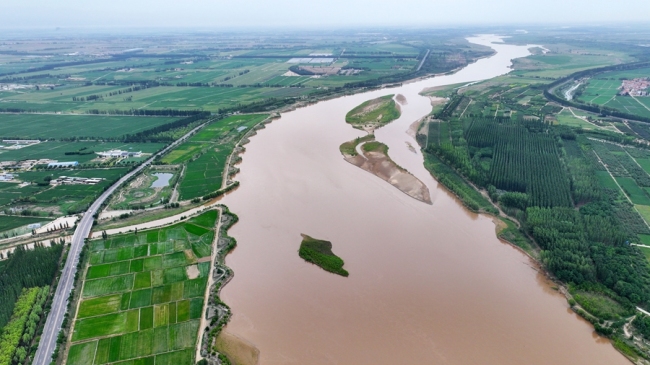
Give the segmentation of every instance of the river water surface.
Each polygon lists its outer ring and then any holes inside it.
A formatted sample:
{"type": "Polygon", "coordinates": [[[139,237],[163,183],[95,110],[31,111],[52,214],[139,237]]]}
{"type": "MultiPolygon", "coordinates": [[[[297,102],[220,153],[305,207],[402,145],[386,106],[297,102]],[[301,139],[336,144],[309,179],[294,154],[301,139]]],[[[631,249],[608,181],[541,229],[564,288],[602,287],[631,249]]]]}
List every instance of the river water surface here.
{"type": "Polygon", "coordinates": [[[509,72],[512,59],[529,55],[528,47],[490,43],[497,37],[481,36],[469,40],[495,48],[497,55],[477,62],[452,75],[432,78],[393,88],[333,99],[287,113],[258,133],[247,147],[238,179],[242,185],[222,201],[241,218],[229,233],[238,239],[238,247],[225,261],[235,272],[233,280],[222,290],[222,298],[235,313],[226,330],[259,347],[261,365],[377,364],[491,364],[495,365],[522,364],[630,364],[607,341],[595,335],[591,326],[570,311],[565,299],[555,291],[527,256],[497,239],[491,218],[469,213],[424,170],[420,151],[412,152],[406,143],[417,144],[406,132],[410,124],[431,112],[430,100],[417,94],[425,88],[491,78],[509,72]],[[423,181],[431,191],[433,206],[417,201],[377,177],[344,161],[338,150],[339,144],[364,134],[344,123],[345,114],[363,101],[389,94],[404,94],[408,103],[402,106],[402,118],[375,132],[378,140],[388,145],[391,158],[423,181]],[[304,261],[297,255],[302,233],[333,242],[333,251],[344,259],[349,278],[334,275],[304,261]]]}

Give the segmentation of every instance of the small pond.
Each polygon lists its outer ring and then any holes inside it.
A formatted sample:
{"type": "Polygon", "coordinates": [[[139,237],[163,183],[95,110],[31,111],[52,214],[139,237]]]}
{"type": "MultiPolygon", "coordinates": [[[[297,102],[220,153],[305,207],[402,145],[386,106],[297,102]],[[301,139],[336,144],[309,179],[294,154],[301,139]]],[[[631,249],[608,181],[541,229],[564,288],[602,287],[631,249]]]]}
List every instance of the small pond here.
{"type": "Polygon", "coordinates": [[[169,185],[169,182],[173,175],[172,173],[154,173],[153,176],[157,178],[153,183],[152,182],[151,188],[160,188],[165,187],[169,185]]]}

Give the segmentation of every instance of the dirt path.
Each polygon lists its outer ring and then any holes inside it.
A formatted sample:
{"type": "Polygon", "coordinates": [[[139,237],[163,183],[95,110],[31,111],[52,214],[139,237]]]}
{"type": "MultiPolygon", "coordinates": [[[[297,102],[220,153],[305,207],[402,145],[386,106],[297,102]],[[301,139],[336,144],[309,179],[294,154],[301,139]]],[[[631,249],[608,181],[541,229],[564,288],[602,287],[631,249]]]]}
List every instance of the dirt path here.
{"type": "Polygon", "coordinates": [[[616,128],[610,129],[605,127],[599,126],[589,121],[587,117],[577,115],[571,107],[569,107],[565,109],[567,109],[571,112],[574,117],[583,121],[593,126],[598,129],[604,129],[602,130],[612,131],[621,134],[625,134],[616,128]]]}
{"type": "Polygon", "coordinates": [[[208,276],[208,281],[204,295],[204,303],[198,332],[197,343],[195,347],[196,353],[196,357],[195,361],[199,361],[204,358],[201,355],[201,342],[203,338],[205,330],[208,325],[207,313],[207,309],[209,302],[210,290],[215,281],[213,277],[216,265],[217,256],[219,251],[218,247],[219,233],[221,229],[223,210],[218,206],[218,221],[215,230],[215,234],[212,245],[212,249],[210,261],[211,261],[210,270],[208,276]]]}
{"type": "Polygon", "coordinates": [[[181,171],[175,185],[171,195],[170,198],[170,203],[174,203],[178,201],[179,195],[178,188],[183,177],[185,172],[186,166],[187,165],[183,164],[182,167],[181,171]]]}
{"type": "MultiPolygon", "coordinates": [[[[460,116],[460,118],[462,118],[465,112],[472,103],[473,101],[471,98],[469,102],[463,111],[460,116]]],[[[495,115],[496,117],[496,114],[495,115]]]]}
{"type": "Polygon", "coordinates": [[[650,108],[644,104],[639,101],[636,97],[632,96],[631,97],[646,109],[650,111],[650,108]]]}

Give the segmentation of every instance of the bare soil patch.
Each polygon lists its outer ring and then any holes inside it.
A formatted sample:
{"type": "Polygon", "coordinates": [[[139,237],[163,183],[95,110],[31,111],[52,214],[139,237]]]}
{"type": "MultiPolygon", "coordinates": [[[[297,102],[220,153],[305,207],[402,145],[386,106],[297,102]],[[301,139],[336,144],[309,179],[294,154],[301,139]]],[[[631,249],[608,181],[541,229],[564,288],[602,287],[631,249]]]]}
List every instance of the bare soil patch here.
{"type": "Polygon", "coordinates": [[[432,204],[430,193],[426,185],[407,171],[398,166],[395,162],[390,159],[386,153],[381,149],[369,152],[364,150],[362,145],[363,155],[351,156],[345,156],[345,160],[381,178],[413,198],[419,200],[428,204],[432,204]]]}
{"type": "Polygon", "coordinates": [[[198,278],[200,273],[197,265],[191,265],[186,267],[186,272],[189,279],[194,279],[198,278]]]}

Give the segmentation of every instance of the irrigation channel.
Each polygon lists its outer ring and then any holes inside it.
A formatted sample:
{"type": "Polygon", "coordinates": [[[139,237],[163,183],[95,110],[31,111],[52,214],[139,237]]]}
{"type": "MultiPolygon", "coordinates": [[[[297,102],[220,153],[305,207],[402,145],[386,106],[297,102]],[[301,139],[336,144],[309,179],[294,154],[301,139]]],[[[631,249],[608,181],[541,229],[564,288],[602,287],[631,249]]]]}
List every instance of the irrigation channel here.
{"type": "Polygon", "coordinates": [[[630,364],[607,340],[595,335],[593,328],[570,310],[564,297],[558,293],[530,258],[497,238],[491,217],[469,213],[452,195],[438,185],[423,166],[423,154],[408,147],[418,145],[406,132],[411,124],[432,111],[429,99],[419,95],[423,88],[489,79],[509,72],[512,59],[529,55],[528,46],[502,45],[496,36],[477,36],[468,40],[494,48],[498,54],[470,65],[454,74],[417,81],[395,88],[385,89],[329,100],[287,113],[258,133],[247,146],[237,179],[242,183],[239,189],[222,200],[241,219],[228,233],[237,239],[238,246],[225,261],[235,272],[233,280],[222,290],[222,299],[235,313],[225,330],[260,349],[260,365],[321,364],[498,364],[630,364]],[[379,178],[343,160],[338,146],[365,134],[345,124],[345,113],[364,101],[388,94],[403,94],[407,101],[398,120],[376,131],[376,139],[388,145],[390,158],[426,183],[431,193],[432,205],[415,200],[379,178]],[[344,260],[349,277],[336,276],[302,260],[298,255],[301,233],[333,242],[333,251],[344,260]]]}

